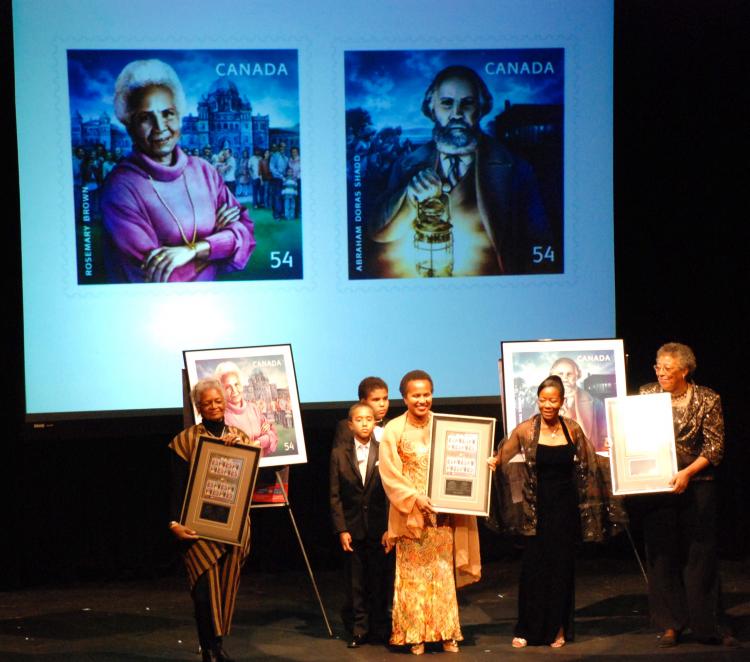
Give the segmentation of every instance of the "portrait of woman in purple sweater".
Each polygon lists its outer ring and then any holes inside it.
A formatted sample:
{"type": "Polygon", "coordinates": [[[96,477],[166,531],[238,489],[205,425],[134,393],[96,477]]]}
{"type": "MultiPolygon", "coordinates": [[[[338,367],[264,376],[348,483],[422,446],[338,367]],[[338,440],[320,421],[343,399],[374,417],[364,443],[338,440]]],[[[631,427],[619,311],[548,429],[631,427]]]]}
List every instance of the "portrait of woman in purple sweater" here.
{"type": "Polygon", "coordinates": [[[179,146],[182,119],[187,107],[185,93],[174,69],[159,59],[133,61],[126,65],[116,80],[114,100],[115,114],[124,125],[133,143],[133,151],[115,167],[106,180],[102,202],[104,226],[115,255],[111,268],[113,280],[121,282],[182,282],[215,280],[220,273],[244,269],[255,246],[253,223],[246,210],[227,188],[221,176],[212,165],[197,157],[187,155],[179,146]]]}

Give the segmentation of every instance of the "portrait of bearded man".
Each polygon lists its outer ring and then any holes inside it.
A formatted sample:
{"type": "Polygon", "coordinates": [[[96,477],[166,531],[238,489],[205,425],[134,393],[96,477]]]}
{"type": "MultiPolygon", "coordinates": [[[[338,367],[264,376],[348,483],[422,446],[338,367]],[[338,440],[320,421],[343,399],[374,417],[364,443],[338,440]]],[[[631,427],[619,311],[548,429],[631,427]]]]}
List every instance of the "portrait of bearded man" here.
{"type": "Polygon", "coordinates": [[[433,122],[432,140],[405,155],[393,165],[385,191],[376,204],[369,220],[370,238],[379,245],[378,271],[384,277],[406,277],[413,266],[403,261],[414,239],[413,229],[419,205],[430,199],[447,195],[453,236],[453,276],[520,274],[538,272],[535,250],[545,250],[552,245],[552,233],[532,167],[481,129],[480,120],[492,110],[493,99],[486,84],[473,69],[463,66],[450,66],[441,70],[426,89],[421,106],[422,113],[433,122]]]}
{"type": "Polygon", "coordinates": [[[582,376],[582,370],[573,359],[562,357],[554,362],[550,369],[550,375],[559,375],[564,387],[564,398],[560,413],[578,422],[586,436],[598,452],[605,449],[605,438],[607,433],[605,411],[603,402],[577,385],[582,376]]]}

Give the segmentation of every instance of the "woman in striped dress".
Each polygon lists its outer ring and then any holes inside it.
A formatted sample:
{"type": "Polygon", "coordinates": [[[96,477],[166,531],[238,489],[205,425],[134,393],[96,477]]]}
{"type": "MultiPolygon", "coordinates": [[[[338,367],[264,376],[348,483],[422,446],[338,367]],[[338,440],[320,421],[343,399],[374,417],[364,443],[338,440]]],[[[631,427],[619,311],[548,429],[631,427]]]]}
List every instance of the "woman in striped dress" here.
{"type": "Polygon", "coordinates": [[[222,637],[229,633],[240,580],[240,571],[250,547],[250,527],[248,521],[240,546],[228,545],[200,538],[194,530],[181,524],[177,520],[185,492],[189,471],[200,437],[205,436],[220,439],[227,445],[254,445],[241,429],[224,424],[225,398],[222,385],[215,379],[199,380],[192,390],[191,395],[203,422],[185,429],[170,442],[172,471],[172,521],[168,524],[172,534],[179,540],[190,584],[203,662],[227,662],[231,660],[222,647],[222,637]]]}

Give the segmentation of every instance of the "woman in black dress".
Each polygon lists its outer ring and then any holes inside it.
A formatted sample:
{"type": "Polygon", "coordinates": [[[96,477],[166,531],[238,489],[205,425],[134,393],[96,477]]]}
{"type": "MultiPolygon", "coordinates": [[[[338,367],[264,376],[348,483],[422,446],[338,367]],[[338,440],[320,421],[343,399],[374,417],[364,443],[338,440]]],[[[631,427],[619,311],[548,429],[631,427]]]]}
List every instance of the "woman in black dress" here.
{"type": "Polygon", "coordinates": [[[624,522],[624,512],[613,503],[608,517],[605,489],[592,446],[575,421],[558,415],[564,399],[564,387],[559,377],[550,375],[539,386],[537,392],[540,413],[518,425],[489,462],[492,467],[500,467],[500,494],[503,523],[509,531],[526,537],[519,587],[518,620],[514,630],[513,647],[520,648],[530,645],[549,645],[557,649],[573,638],[574,584],[574,559],[576,543],[581,540],[600,541],[605,536],[604,521],[624,522]]]}

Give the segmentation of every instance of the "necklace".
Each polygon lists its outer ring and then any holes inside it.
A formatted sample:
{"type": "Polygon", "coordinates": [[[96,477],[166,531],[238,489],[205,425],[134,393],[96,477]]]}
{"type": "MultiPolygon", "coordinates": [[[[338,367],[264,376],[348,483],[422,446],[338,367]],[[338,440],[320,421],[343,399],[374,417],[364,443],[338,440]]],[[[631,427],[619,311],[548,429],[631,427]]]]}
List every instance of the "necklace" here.
{"type": "Polygon", "coordinates": [[[160,194],[151,175],[148,176],[149,180],[156,195],[162,204],[166,209],[176,224],[184,244],[191,249],[195,249],[197,234],[197,222],[195,208],[185,177],[184,171],[181,176],[191,207],[193,218],[193,233],[192,240],[188,241],[182,225],[175,214],[160,194]]]}
{"type": "Polygon", "coordinates": [[[424,423],[420,424],[409,421],[409,417],[407,413],[406,421],[413,427],[418,428],[425,428],[429,421],[429,416],[428,418],[424,423]]]}
{"type": "Polygon", "coordinates": [[[550,428],[547,424],[546,428],[548,433],[550,437],[555,438],[557,434],[557,433],[561,428],[561,426],[559,420],[558,420],[557,424],[552,428],[550,428]]]}
{"type": "Polygon", "coordinates": [[[689,384],[686,389],[681,394],[677,395],[671,395],[672,406],[679,405],[690,396],[691,388],[689,384]]]}

